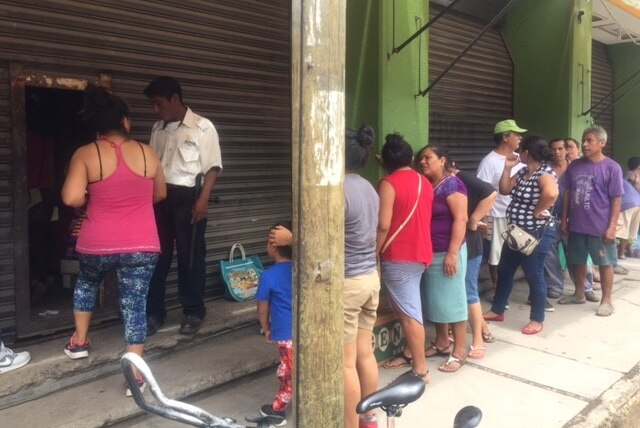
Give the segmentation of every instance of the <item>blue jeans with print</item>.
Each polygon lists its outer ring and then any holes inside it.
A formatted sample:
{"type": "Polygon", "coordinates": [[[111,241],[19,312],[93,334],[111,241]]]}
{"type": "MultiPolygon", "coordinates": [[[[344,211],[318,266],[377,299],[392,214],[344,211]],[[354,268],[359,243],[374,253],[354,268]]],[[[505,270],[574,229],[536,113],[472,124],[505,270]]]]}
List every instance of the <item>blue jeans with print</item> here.
{"type": "Polygon", "coordinates": [[[491,309],[495,314],[503,314],[513,287],[514,276],[518,266],[522,267],[525,277],[529,284],[531,305],[530,319],[540,323],[544,322],[547,287],[544,276],[544,261],[553,244],[557,226],[553,224],[543,230],[539,245],[531,255],[526,256],[519,252],[512,249],[504,242],[498,267],[498,279],[494,302],[491,309]]]}
{"type": "Polygon", "coordinates": [[[159,255],[155,253],[125,253],[121,254],[101,255],[79,254],[80,270],[74,293],[74,311],[83,312],[94,312],[99,288],[107,272],[116,269],[118,278],[120,301],[120,307],[124,321],[125,333],[125,339],[128,345],[134,345],[143,344],[146,338],[146,301],[149,284],[152,275],[159,255]]]}

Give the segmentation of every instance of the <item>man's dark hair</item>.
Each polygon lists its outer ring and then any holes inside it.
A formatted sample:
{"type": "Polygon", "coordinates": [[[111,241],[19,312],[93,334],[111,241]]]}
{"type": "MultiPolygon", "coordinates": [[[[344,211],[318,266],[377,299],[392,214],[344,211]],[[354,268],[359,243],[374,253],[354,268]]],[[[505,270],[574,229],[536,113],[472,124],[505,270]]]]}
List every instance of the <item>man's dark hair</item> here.
{"type": "Polygon", "coordinates": [[[554,143],[559,141],[563,142],[563,145],[566,150],[568,147],[568,143],[566,139],[562,138],[554,138],[550,140],[549,139],[548,144],[549,148],[551,148],[553,144],[554,143]]]}
{"type": "Polygon", "coordinates": [[[629,170],[632,171],[639,167],[640,165],[640,157],[635,156],[628,159],[627,164],[629,170]]]}
{"type": "Polygon", "coordinates": [[[155,96],[159,96],[167,99],[168,100],[176,93],[179,97],[180,102],[182,102],[182,88],[176,79],[168,76],[161,76],[152,80],[143,91],[144,95],[148,98],[151,98],[155,96]]]}
{"type": "MultiPolygon", "coordinates": [[[[286,246],[276,246],[277,251],[280,256],[288,259],[292,259],[293,254],[291,244],[286,246]]],[[[289,221],[282,221],[274,224],[270,229],[271,230],[275,229],[279,226],[282,226],[292,232],[292,223],[289,221]]]]}

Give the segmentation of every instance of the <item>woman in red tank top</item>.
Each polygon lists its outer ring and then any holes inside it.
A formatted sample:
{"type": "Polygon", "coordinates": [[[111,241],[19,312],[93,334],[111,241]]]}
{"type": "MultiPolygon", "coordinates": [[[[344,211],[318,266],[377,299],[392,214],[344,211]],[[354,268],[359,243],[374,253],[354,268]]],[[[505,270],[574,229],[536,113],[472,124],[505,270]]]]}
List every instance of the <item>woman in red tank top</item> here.
{"type": "Polygon", "coordinates": [[[388,174],[379,184],[380,207],[377,240],[377,249],[381,263],[382,280],[389,292],[394,309],[399,318],[406,336],[406,346],[401,355],[385,363],[384,368],[395,368],[411,365],[414,373],[428,382],[429,378],[424,352],[425,334],[423,323],[420,293],[420,281],[425,269],[431,263],[433,256],[430,227],[433,192],[432,186],[426,178],[411,168],[413,153],[411,146],[398,134],[391,134],[386,136],[386,142],[382,150],[382,159],[383,165],[388,174]]]}
{"type": "Polygon", "coordinates": [[[124,322],[127,351],[142,355],[146,336],[146,297],[150,280],[160,251],[160,247],[152,204],[166,197],[166,187],[160,162],[153,149],[130,138],[129,131],[128,106],[123,100],[100,87],[87,87],[83,120],[89,129],[98,136],[96,141],[80,148],[74,153],[62,191],[62,200],[67,205],[78,208],[86,205],[87,217],[81,229],[76,248],[80,264],[80,270],[74,293],[74,317],[76,330],[63,351],[72,359],[88,357],[91,344],[88,337],[89,325],[100,285],[108,271],[117,270],[120,292],[120,306],[124,322]]]}

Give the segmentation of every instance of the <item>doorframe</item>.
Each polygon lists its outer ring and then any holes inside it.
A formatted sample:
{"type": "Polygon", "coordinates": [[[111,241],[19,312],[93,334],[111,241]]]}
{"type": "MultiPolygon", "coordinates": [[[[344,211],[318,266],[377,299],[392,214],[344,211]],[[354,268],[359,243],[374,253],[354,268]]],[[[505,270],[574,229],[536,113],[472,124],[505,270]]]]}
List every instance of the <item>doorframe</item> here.
{"type": "Polygon", "coordinates": [[[107,73],[99,73],[95,80],[89,79],[66,77],[64,72],[57,73],[29,72],[22,63],[9,63],[11,123],[12,147],[12,172],[13,190],[12,194],[13,208],[14,272],[16,327],[17,337],[21,338],[49,333],[60,329],[60,326],[36,324],[32,321],[30,299],[29,251],[28,240],[29,235],[28,224],[28,201],[26,153],[27,146],[26,137],[26,88],[29,86],[83,91],[90,82],[98,85],[111,87],[111,75],[107,73]]]}

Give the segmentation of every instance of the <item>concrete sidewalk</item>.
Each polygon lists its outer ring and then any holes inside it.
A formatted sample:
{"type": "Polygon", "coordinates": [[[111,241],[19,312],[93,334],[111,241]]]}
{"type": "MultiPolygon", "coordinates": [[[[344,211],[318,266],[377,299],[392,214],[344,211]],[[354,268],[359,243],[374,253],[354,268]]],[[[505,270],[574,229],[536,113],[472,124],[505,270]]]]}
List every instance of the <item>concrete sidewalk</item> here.
{"type": "MultiPolygon", "coordinates": [[[[461,370],[454,374],[440,373],[437,368],[444,358],[429,359],[432,380],[422,398],[408,407],[395,426],[408,428],[423,427],[444,428],[452,426],[455,413],[466,405],[476,405],[484,411],[481,427],[501,428],[511,427],[532,428],[617,426],[624,427],[640,427],[640,422],[626,406],[638,399],[640,389],[638,325],[640,321],[640,259],[628,259],[622,263],[631,270],[628,276],[616,276],[614,295],[615,314],[607,318],[595,317],[596,303],[566,306],[554,304],[556,311],[547,315],[543,332],[534,336],[525,336],[519,331],[528,321],[529,307],[526,303],[528,292],[526,282],[521,280],[515,288],[505,322],[490,324],[497,341],[487,345],[487,356],[481,360],[469,360],[461,370]]],[[[268,402],[277,388],[275,373],[268,372],[240,381],[209,394],[191,398],[190,402],[219,415],[235,417],[241,422],[245,415],[256,414],[260,405],[268,402]]],[[[175,423],[148,416],[119,426],[148,427],[171,427],[175,423]]],[[[380,384],[385,385],[406,369],[380,370],[380,384]]],[[[384,417],[380,415],[380,428],[384,427],[384,417]]],[[[429,339],[433,339],[433,329],[429,328],[429,339]]],[[[569,284],[565,294],[573,291],[569,284]]],[[[288,426],[295,426],[290,419],[288,426]]]]}
{"type": "MultiPolygon", "coordinates": [[[[422,399],[406,408],[397,427],[451,427],[455,413],[467,404],[482,408],[484,417],[481,427],[601,427],[605,426],[640,427],[637,417],[640,406],[640,343],[637,339],[640,320],[640,259],[628,259],[621,263],[631,269],[628,276],[616,276],[614,291],[615,314],[607,318],[595,317],[596,303],[567,306],[555,305],[556,311],[547,315],[543,332],[533,337],[519,333],[528,320],[529,307],[526,303],[528,289],[525,281],[518,280],[504,323],[490,323],[497,342],[487,345],[487,356],[481,360],[470,360],[458,373],[446,374],[436,370],[443,358],[429,359],[432,379],[422,399]]],[[[177,319],[149,343],[151,352],[167,347],[165,351],[150,360],[150,364],[167,395],[172,398],[183,398],[217,414],[243,419],[245,415],[255,415],[261,405],[269,401],[277,388],[274,366],[276,354],[256,333],[208,339],[182,350],[183,340],[173,330],[177,328],[177,319]]],[[[132,420],[139,412],[132,400],[123,397],[124,380],[115,367],[103,373],[84,372],[85,376],[95,376],[74,386],[19,405],[0,410],[0,427],[47,426],[53,427],[122,426],[152,427],[177,426],[154,417],[144,417],[132,420]]],[[[98,361],[70,362],[57,350],[55,365],[37,357],[30,368],[3,375],[0,390],[6,390],[5,401],[11,398],[11,379],[23,381],[24,391],[29,391],[28,384],[36,378],[69,375],[70,371],[88,369],[98,361]]],[[[253,302],[236,305],[212,304],[210,333],[223,329],[228,318],[245,325],[254,319],[253,302]],[[224,311],[241,311],[243,315],[231,314],[224,311]]],[[[96,358],[108,353],[113,355],[106,366],[116,365],[121,346],[106,348],[107,343],[121,343],[121,330],[114,333],[106,330],[95,332],[104,349],[96,348],[96,358]]],[[[380,370],[380,385],[386,384],[407,369],[380,370]]],[[[574,291],[568,280],[566,294],[574,291]]],[[[40,345],[55,346],[60,349],[60,343],[40,345]]],[[[430,326],[428,340],[434,337],[430,326]]],[[[381,415],[380,428],[385,426],[381,415]]]]}
{"type": "MultiPolygon", "coordinates": [[[[498,341],[487,345],[487,354],[483,360],[467,360],[467,364],[458,372],[451,374],[438,372],[437,367],[443,359],[438,357],[429,361],[433,378],[425,394],[417,404],[407,408],[399,427],[450,427],[457,409],[471,404],[483,409],[483,427],[589,427],[606,426],[618,416],[624,418],[627,402],[635,397],[640,389],[640,376],[637,369],[640,358],[640,342],[638,338],[640,319],[640,259],[628,259],[621,263],[631,269],[628,276],[616,276],[613,297],[616,313],[607,319],[595,316],[598,303],[588,303],[581,305],[558,305],[554,300],[555,312],[547,313],[543,331],[535,336],[525,336],[519,331],[528,321],[530,308],[526,303],[529,289],[525,281],[520,281],[511,298],[505,322],[492,322],[490,326],[498,341]]],[[[390,370],[381,370],[383,382],[394,377],[390,370]]],[[[572,282],[566,281],[565,293],[573,292],[572,282]]],[[[639,420],[627,426],[640,427],[639,420]]],[[[490,304],[483,302],[486,310],[490,304]]]]}

